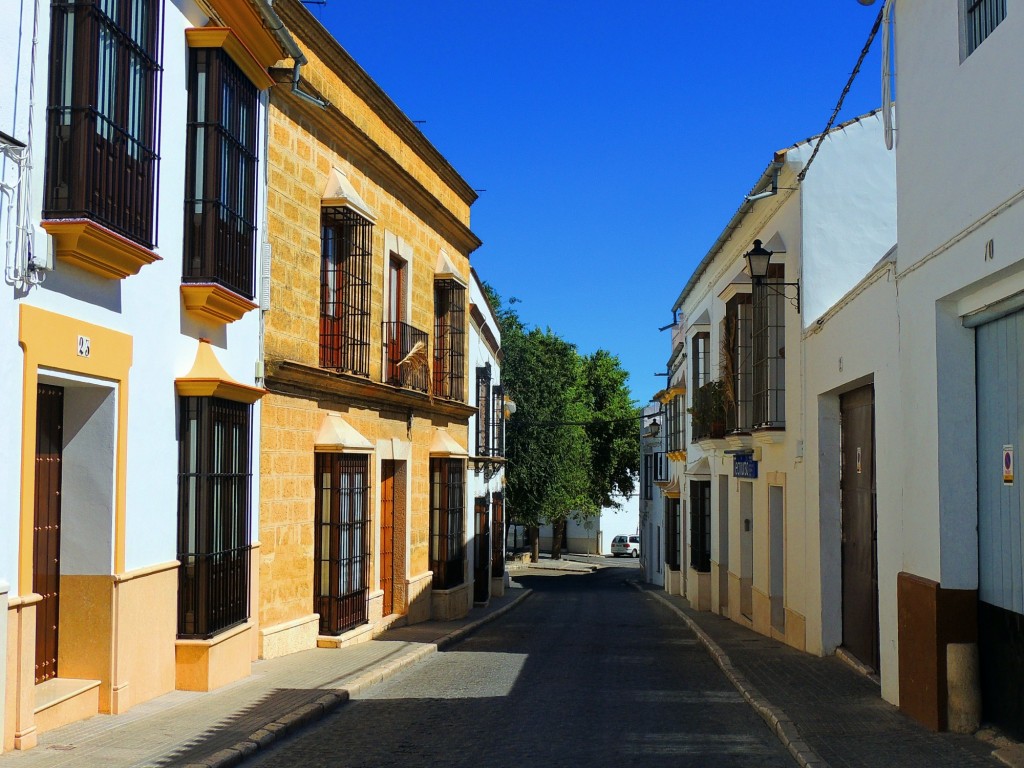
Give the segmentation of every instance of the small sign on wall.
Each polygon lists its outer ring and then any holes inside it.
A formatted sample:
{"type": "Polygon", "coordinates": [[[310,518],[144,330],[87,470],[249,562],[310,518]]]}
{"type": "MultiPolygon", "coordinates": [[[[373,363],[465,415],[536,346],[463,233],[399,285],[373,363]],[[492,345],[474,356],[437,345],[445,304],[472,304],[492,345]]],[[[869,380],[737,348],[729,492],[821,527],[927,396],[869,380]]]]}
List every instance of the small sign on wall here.
{"type": "Polygon", "coordinates": [[[1004,485],[1012,485],[1014,482],[1014,449],[1013,445],[1004,445],[1002,451],[1002,461],[1003,481],[1004,485]]]}
{"type": "Polygon", "coordinates": [[[79,335],[77,345],[77,355],[81,357],[89,357],[91,353],[91,341],[89,337],[81,335],[79,335]]]}
{"type": "Polygon", "coordinates": [[[733,474],[733,478],[758,479],[758,464],[751,455],[738,454],[733,457],[734,461],[733,474]]]}

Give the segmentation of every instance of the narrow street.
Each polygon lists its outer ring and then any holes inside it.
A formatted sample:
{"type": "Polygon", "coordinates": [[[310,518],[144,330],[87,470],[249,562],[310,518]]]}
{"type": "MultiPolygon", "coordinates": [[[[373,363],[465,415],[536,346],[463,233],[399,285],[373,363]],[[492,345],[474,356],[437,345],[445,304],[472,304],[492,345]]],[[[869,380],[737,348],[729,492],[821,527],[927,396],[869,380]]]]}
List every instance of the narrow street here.
{"type": "Polygon", "coordinates": [[[590,574],[547,573],[516,576],[534,594],[522,605],[448,651],[440,653],[373,688],[326,719],[246,765],[271,766],[509,766],[533,764],[547,766],[792,766],[794,761],[671,611],[626,583],[637,576],[636,563],[623,561],[590,574]]]}

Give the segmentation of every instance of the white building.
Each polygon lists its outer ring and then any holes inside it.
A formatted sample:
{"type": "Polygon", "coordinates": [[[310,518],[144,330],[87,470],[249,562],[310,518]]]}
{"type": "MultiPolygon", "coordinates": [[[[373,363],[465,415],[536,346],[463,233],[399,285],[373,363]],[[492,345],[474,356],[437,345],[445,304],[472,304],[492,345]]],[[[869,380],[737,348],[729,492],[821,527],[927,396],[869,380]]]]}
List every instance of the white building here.
{"type": "Polygon", "coordinates": [[[883,123],[877,111],[837,127],[824,136],[809,174],[801,176],[818,142],[818,136],[778,152],[690,278],[673,309],[682,316],[673,338],[669,388],[657,396],[668,411],[668,449],[672,467],[664,495],[679,494],[678,516],[666,505],[667,556],[679,539],[679,558],[667,557],[666,590],[682,592],[697,609],[712,610],[756,631],[815,653],[830,653],[837,643],[822,614],[832,610],[831,593],[823,594],[823,581],[835,575],[822,573],[823,539],[834,531],[819,528],[819,504],[806,491],[805,458],[808,454],[808,415],[818,405],[805,386],[808,366],[801,341],[804,333],[870,271],[896,240],[894,161],[882,143],[883,123]],[[772,252],[766,280],[750,280],[745,254],[772,252]]]}
{"type": "MultiPolygon", "coordinates": [[[[877,635],[883,696],[931,727],[969,728],[980,715],[968,692],[980,690],[982,719],[1024,737],[1024,705],[1019,694],[1024,666],[1024,571],[1021,522],[1022,487],[1013,462],[1024,435],[1020,366],[1024,360],[1024,264],[1019,245],[1024,227],[1024,153],[1019,142],[1024,106],[1018,97],[1024,64],[1024,5],[1018,0],[936,3],[925,0],[887,0],[885,13],[895,24],[899,98],[894,132],[898,199],[898,249],[889,263],[880,265],[876,284],[849,296],[849,304],[828,318],[820,337],[808,340],[832,366],[831,374],[819,376],[814,389],[826,392],[855,380],[874,389],[878,476],[877,635]],[[879,334],[884,328],[899,329],[896,340],[879,334]],[[834,342],[843,352],[825,355],[834,342]]],[[[835,398],[825,397],[819,410],[819,456],[836,455],[835,398]]],[[[836,493],[836,481],[823,460],[818,494],[823,501],[836,493]]],[[[839,545],[833,533],[828,556],[834,567],[839,545]]],[[[826,643],[836,643],[839,633],[826,629],[826,643]]],[[[834,599],[838,594],[835,580],[826,590],[834,599]]],[[[824,624],[836,627],[834,614],[824,624]]]]}
{"type": "Polygon", "coordinates": [[[0,435],[0,482],[10,502],[0,507],[0,577],[11,584],[6,609],[6,709],[3,748],[32,748],[41,730],[98,712],[119,713],[175,687],[205,690],[247,674],[253,651],[250,595],[254,590],[259,468],[252,438],[259,428],[260,313],[256,311],[264,209],[262,175],[256,170],[265,157],[264,118],[272,64],[292,54],[268,4],[224,0],[51,3],[16,0],[6,10],[0,45],[8,53],[0,67],[0,217],[7,286],[0,304],[0,388],[10,414],[0,435]]]}
{"type": "Polygon", "coordinates": [[[665,520],[665,499],[662,490],[668,478],[668,468],[662,427],[665,421],[660,403],[653,402],[644,407],[640,436],[641,467],[638,500],[639,504],[640,532],[643,549],[642,567],[645,581],[660,586],[664,586],[665,556],[664,524],[665,520]]]}
{"type": "Polygon", "coordinates": [[[503,595],[507,579],[505,568],[505,541],[506,521],[504,505],[505,459],[505,422],[514,410],[514,404],[505,395],[501,382],[501,336],[496,316],[484,292],[478,274],[471,268],[470,301],[469,366],[474,388],[473,401],[477,409],[470,419],[470,465],[472,470],[468,480],[467,498],[473,501],[472,511],[467,506],[468,564],[473,583],[473,599],[475,603],[486,603],[492,595],[503,595]]]}

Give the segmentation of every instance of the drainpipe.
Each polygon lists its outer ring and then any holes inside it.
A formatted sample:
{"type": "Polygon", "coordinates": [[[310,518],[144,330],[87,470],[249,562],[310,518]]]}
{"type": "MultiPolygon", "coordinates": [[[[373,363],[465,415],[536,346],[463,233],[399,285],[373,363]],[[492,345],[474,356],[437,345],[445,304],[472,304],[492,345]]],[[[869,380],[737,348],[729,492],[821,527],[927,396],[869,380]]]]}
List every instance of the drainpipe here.
{"type": "Polygon", "coordinates": [[[305,92],[300,89],[300,68],[308,62],[304,54],[298,46],[281,19],[273,8],[273,0],[254,0],[255,4],[262,16],[267,27],[271,31],[294,62],[291,91],[295,95],[324,109],[328,107],[328,102],[305,92]]]}
{"type": "Polygon", "coordinates": [[[778,191],[778,181],[779,173],[783,165],[783,162],[774,161],[771,165],[772,173],[771,188],[760,193],[746,196],[745,201],[755,201],[775,195],[778,191]]]}

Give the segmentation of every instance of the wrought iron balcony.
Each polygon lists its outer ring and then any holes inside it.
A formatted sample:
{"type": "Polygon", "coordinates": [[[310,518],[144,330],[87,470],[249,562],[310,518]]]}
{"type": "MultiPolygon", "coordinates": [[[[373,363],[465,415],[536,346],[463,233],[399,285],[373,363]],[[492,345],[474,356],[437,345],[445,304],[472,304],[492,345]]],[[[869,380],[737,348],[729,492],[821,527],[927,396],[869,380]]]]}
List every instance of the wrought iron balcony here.
{"type": "Polygon", "coordinates": [[[383,322],[382,332],[384,361],[384,380],[387,384],[427,392],[430,382],[430,368],[428,352],[428,333],[403,322],[383,322]]]}

